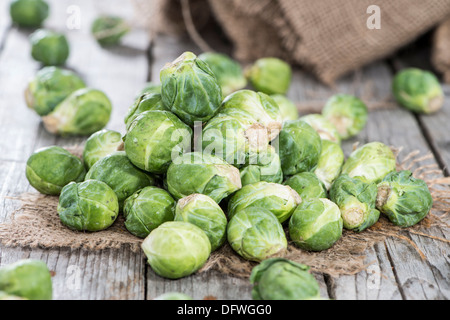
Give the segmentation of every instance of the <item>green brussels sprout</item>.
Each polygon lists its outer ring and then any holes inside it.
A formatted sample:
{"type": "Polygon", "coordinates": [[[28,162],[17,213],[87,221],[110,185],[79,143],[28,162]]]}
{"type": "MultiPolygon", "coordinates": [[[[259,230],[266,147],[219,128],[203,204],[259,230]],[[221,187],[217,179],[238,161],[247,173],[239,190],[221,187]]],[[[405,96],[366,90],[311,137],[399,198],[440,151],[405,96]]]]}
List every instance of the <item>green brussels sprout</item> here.
{"type": "Polygon", "coordinates": [[[427,185],[423,180],[414,178],[409,170],[389,173],[378,186],[378,192],[376,204],[377,208],[388,217],[391,222],[400,227],[410,227],[420,222],[431,210],[433,203],[433,199],[427,185]]]}
{"type": "Polygon", "coordinates": [[[414,68],[410,68],[403,70],[396,75],[393,82],[393,93],[398,103],[404,107],[414,112],[429,114],[436,112],[443,107],[445,97],[440,83],[436,76],[431,72],[414,68]]]}
{"type": "Polygon", "coordinates": [[[191,275],[200,269],[208,259],[211,252],[211,244],[206,234],[198,227],[190,223],[184,222],[166,222],[151,232],[149,236],[143,241],[142,248],[148,259],[149,264],[155,273],[162,277],[170,279],[179,279],[191,275]]]}
{"type": "Polygon", "coordinates": [[[261,261],[277,254],[283,253],[287,248],[287,239],[284,231],[276,216],[266,209],[257,207],[243,209],[237,212],[231,219],[228,225],[227,234],[227,239],[233,250],[246,260],[257,261],[261,261]]]}
{"type": "Polygon", "coordinates": [[[192,133],[192,129],[185,124],[172,113],[165,111],[146,111],[133,120],[124,139],[124,143],[126,154],[134,165],[143,170],[157,174],[165,174],[172,161],[181,154],[190,149],[192,133]]]}
{"type": "Polygon", "coordinates": [[[26,176],[30,184],[38,191],[43,194],[52,195],[59,195],[64,186],[65,186],[71,182],[79,182],[83,181],[86,173],[84,166],[81,160],[66,150],[60,147],[54,146],[40,149],[34,152],[28,159],[26,167],[26,176]]]}
{"type": "Polygon", "coordinates": [[[322,112],[323,116],[331,123],[335,126],[342,140],[345,140],[355,136],[361,132],[365,128],[368,118],[368,110],[366,105],[359,99],[353,96],[344,94],[340,94],[332,97],[328,100],[322,112]]]}
{"type": "Polygon", "coordinates": [[[115,45],[119,44],[120,40],[130,31],[130,27],[125,20],[119,17],[111,16],[102,16],[95,19],[92,25],[91,30],[92,34],[100,45],[105,46],[115,45]]]}
{"type": "Polygon", "coordinates": [[[145,94],[135,101],[135,102],[130,108],[127,113],[125,117],[125,123],[128,130],[131,124],[134,120],[138,116],[144,112],[149,111],[170,111],[165,106],[162,101],[161,94],[157,93],[152,93],[148,94],[145,94]]]}
{"type": "Polygon", "coordinates": [[[82,79],[78,77],[75,73],[55,67],[45,67],[39,71],[36,75],[30,82],[25,92],[26,102],[29,108],[34,110],[41,116],[47,115],[55,109],[57,105],[63,101],[68,96],[75,91],[86,87],[82,79]]]}
{"type": "Polygon", "coordinates": [[[246,75],[253,87],[257,90],[270,95],[275,94],[286,94],[290,87],[292,78],[292,70],[289,64],[277,58],[263,58],[256,61],[250,68],[246,70],[246,75]]]}
{"type": "Polygon", "coordinates": [[[12,21],[18,25],[22,27],[32,28],[35,27],[40,27],[49,14],[49,6],[47,2],[43,0],[13,0],[10,5],[10,13],[12,21]]]}
{"type": "Polygon", "coordinates": [[[327,198],[327,190],[322,182],[318,178],[314,173],[310,172],[302,172],[304,173],[299,173],[288,178],[284,183],[285,185],[289,186],[299,194],[302,200],[317,198],[327,198]]]}
{"type": "Polygon", "coordinates": [[[161,94],[161,84],[154,83],[149,81],[141,91],[138,97],[138,98],[142,96],[142,95],[151,94],[161,94]]]}
{"type": "Polygon", "coordinates": [[[43,29],[39,29],[30,35],[30,39],[32,48],[31,52],[33,59],[47,66],[64,65],[69,56],[70,51],[69,44],[65,36],[65,35],[52,31],[43,29]]]}
{"type": "Polygon", "coordinates": [[[192,297],[189,296],[185,294],[176,292],[170,292],[172,293],[168,293],[161,295],[154,299],[155,300],[182,300],[186,301],[189,300],[193,300],[192,297]]]}
{"type": "Polygon", "coordinates": [[[207,64],[201,60],[194,54],[190,52],[186,52],[172,63],[166,65],[161,71],[160,75],[162,86],[162,99],[164,104],[184,122],[192,127],[195,122],[205,122],[211,119],[218,113],[222,100],[222,92],[215,76],[207,64]]]}
{"type": "Polygon", "coordinates": [[[140,238],[145,238],[155,229],[166,222],[174,220],[174,215],[176,203],[170,194],[165,190],[155,187],[149,186],[138,191],[130,197],[126,199],[124,207],[125,226],[130,233],[140,238]]]}
{"type": "Polygon", "coordinates": [[[228,221],[222,209],[213,199],[208,196],[200,194],[193,194],[178,201],[175,213],[175,221],[182,221],[191,223],[203,230],[210,240],[211,246],[211,251],[214,251],[223,245],[226,240],[226,232],[228,221]]]}
{"type": "Polygon", "coordinates": [[[301,203],[294,212],[289,223],[289,232],[291,240],[299,247],[304,250],[313,251],[322,251],[330,248],[341,238],[343,230],[343,221],[339,207],[330,200],[323,198],[310,199],[301,203]]]}
{"type": "Polygon", "coordinates": [[[42,118],[46,129],[51,133],[55,134],[59,134],[63,136],[70,135],[90,135],[104,128],[110,120],[112,109],[111,103],[107,96],[102,91],[86,88],[75,91],[56,107],[54,111],[42,118]]]}
{"type": "Polygon", "coordinates": [[[342,174],[347,174],[351,177],[363,177],[368,182],[379,182],[389,173],[396,170],[396,157],[390,148],[382,143],[378,142],[371,142],[355,150],[350,156],[344,164],[342,170],[342,174]]]}
{"type": "Polygon", "coordinates": [[[334,142],[340,144],[341,140],[340,136],[335,126],[321,114],[311,114],[302,117],[299,119],[310,125],[319,135],[321,139],[334,142]]]}
{"type": "Polygon", "coordinates": [[[258,207],[263,208],[273,213],[280,223],[282,223],[290,218],[295,209],[302,200],[296,191],[294,191],[291,187],[279,184],[263,182],[258,182],[258,183],[247,185],[233,195],[228,204],[228,217],[231,218],[236,214],[244,209],[249,208],[258,207]]]}
{"type": "Polygon", "coordinates": [[[85,165],[88,170],[97,162],[107,156],[117,151],[123,150],[123,146],[122,135],[118,132],[104,129],[104,130],[99,131],[90,136],[86,142],[83,153],[83,158],[85,165]]]}
{"type": "Polygon", "coordinates": [[[43,261],[27,259],[28,260],[21,260],[15,263],[0,268],[0,291],[2,291],[9,295],[31,300],[52,300],[52,284],[51,275],[46,264],[43,261]]]}
{"type": "Polygon", "coordinates": [[[218,82],[222,89],[223,96],[227,96],[232,93],[241,89],[245,88],[247,85],[247,80],[244,75],[240,64],[235,61],[228,56],[224,54],[209,52],[201,54],[197,57],[205,62],[206,62],[216,77],[218,82]]]}
{"type": "Polygon", "coordinates": [[[341,172],[343,165],[345,161],[345,156],[343,151],[340,145],[334,142],[326,140],[322,140],[322,151],[316,168],[314,172],[319,179],[323,182],[327,190],[329,190],[334,180],[338,178],[341,172]]]}
{"type": "Polygon", "coordinates": [[[294,175],[298,173],[314,170],[313,169],[317,166],[320,156],[322,148],[322,141],[316,131],[309,125],[307,123],[300,120],[296,120],[294,121],[286,121],[284,124],[279,136],[279,154],[281,161],[283,173],[286,176],[294,175]]]}
{"type": "Polygon", "coordinates": [[[276,95],[271,95],[271,97],[278,105],[279,106],[283,121],[296,120],[299,118],[299,112],[297,106],[290,100],[286,97],[286,96],[278,94],[274,94],[276,95]]]}
{"type": "Polygon", "coordinates": [[[64,187],[61,193],[57,210],[62,223],[73,230],[94,232],[104,230],[110,227],[115,221],[119,213],[119,205],[117,197],[114,191],[104,182],[95,180],[88,180],[77,184],[73,182],[64,187]]]}
{"type": "Polygon", "coordinates": [[[1,291],[0,292],[0,301],[18,301],[29,300],[27,299],[13,295],[11,295],[5,292],[1,291]]]}
{"type": "Polygon", "coordinates": [[[361,232],[375,224],[378,220],[380,215],[379,211],[375,209],[375,205],[377,196],[377,187],[375,183],[367,183],[358,177],[352,178],[345,174],[343,174],[334,182],[330,190],[330,199],[337,204],[341,212],[343,223],[345,228],[357,232],[361,232]]]}
{"type": "Polygon", "coordinates": [[[287,259],[277,258],[272,258],[261,262],[258,266],[254,267],[249,281],[254,285],[252,291],[252,296],[254,300],[313,300],[320,299],[320,288],[318,283],[314,276],[309,272],[310,268],[305,265],[296,263],[287,259]]]}
{"type": "Polygon", "coordinates": [[[93,165],[86,175],[85,180],[96,180],[104,182],[113,189],[117,196],[119,204],[119,209],[122,210],[125,200],[137,191],[148,186],[154,186],[156,181],[154,177],[139,169],[134,166],[123,151],[122,151],[112,153],[112,154],[101,159],[93,165]]]}
{"type": "Polygon", "coordinates": [[[218,203],[222,200],[242,187],[239,170],[226,162],[220,158],[211,155],[194,152],[185,154],[174,161],[169,168],[167,172],[167,182],[168,190],[176,199],[180,199],[196,193],[207,195],[218,203]]]}
{"type": "Polygon", "coordinates": [[[244,167],[240,169],[240,173],[242,184],[243,186],[263,181],[267,182],[278,183],[282,183],[283,179],[283,173],[281,167],[281,162],[279,156],[276,151],[271,145],[264,151],[251,153],[248,158],[244,167]]]}

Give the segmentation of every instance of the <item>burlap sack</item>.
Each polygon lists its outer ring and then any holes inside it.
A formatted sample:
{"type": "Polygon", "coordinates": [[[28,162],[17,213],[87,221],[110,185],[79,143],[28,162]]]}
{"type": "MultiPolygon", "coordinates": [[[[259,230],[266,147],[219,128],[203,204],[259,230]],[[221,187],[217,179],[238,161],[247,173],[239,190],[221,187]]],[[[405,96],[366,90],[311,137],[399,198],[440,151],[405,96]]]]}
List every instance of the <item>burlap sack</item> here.
{"type": "Polygon", "coordinates": [[[443,74],[444,81],[447,83],[450,83],[450,19],[448,19],[439,26],[434,34],[432,56],[432,62],[434,66],[439,72],[443,74]]]}
{"type": "Polygon", "coordinates": [[[342,75],[373,61],[387,56],[444,20],[450,13],[450,1],[446,0],[380,0],[375,3],[371,0],[347,0],[343,1],[329,0],[312,1],[307,0],[155,0],[133,0],[139,5],[144,18],[150,10],[154,15],[148,20],[149,29],[153,32],[179,33],[184,29],[184,25],[190,25],[186,12],[190,13],[195,26],[199,29],[204,23],[210,10],[234,45],[234,54],[237,59],[248,62],[264,56],[277,56],[307,68],[325,83],[331,83],[342,75]],[[366,24],[372,13],[367,13],[368,7],[375,4],[381,9],[381,29],[369,29],[366,24]]]}

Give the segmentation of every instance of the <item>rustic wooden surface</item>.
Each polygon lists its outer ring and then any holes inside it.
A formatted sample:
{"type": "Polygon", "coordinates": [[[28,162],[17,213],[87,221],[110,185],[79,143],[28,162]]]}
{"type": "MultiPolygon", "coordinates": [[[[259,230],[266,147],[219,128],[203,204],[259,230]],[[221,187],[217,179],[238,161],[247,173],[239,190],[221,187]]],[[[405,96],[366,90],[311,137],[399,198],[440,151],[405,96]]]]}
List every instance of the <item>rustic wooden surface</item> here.
{"type": "MultiPolygon", "coordinates": [[[[51,0],[52,15],[46,22],[46,26],[66,33],[73,49],[66,67],[76,70],[90,86],[105,91],[113,102],[114,112],[108,128],[124,133],[123,116],[136,95],[148,80],[158,81],[159,71],[165,63],[171,61],[187,49],[200,54],[199,48],[185,38],[157,37],[150,42],[146,32],[136,28],[119,47],[108,49],[100,48],[90,35],[89,29],[91,21],[100,13],[114,13],[136,21],[132,6],[123,0],[51,0]],[[73,30],[66,27],[70,17],[68,9],[75,5],[81,12],[81,27],[73,30]]],[[[197,299],[203,299],[208,296],[220,299],[251,299],[251,287],[248,280],[223,275],[213,271],[194,275],[177,281],[170,281],[157,276],[146,263],[143,253],[132,253],[129,249],[89,252],[84,250],[58,249],[49,250],[22,248],[7,248],[0,246],[0,265],[7,265],[25,257],[44,260],[53,272],[54,299],[152,299],[163,293],[175,291],[187,293],[197,299]]],[[[0,222],[5,222],[20,203],[7,198],[33,191],[25,177],[25,163],[29,155],[39,147],[54,145],[69,146],[83,143],[83,138],[64,139],[50,135],[44,129],[38,116],[26,108],[22,93],[28,81],[40,67],[30,56],[28,37],[31,31],[18,29],[10,23],[7,1],[0,1],[0,137],[0,222]]],[[[406,241],[390,238],[366,251],[367,270],[356,275],[333,278],[317,274],[323,297],[340,300],[391,299],[449,299],[450,293],[449,244],[409,233],[409,237],[425,254],[428,260],[424,261],[406,241]]],[[[398,107],[371,112],[368,127],[357,137],[343,144],[347,156],[351,151],[354,143],[376,141],[404,148],[400,160],[411,151],[419,150],[424,154],[431,152],[434,158],[420,164],[438,164],[448,176],[450,160],[450,138],[448,132],[450,117],[450,101],[448,98],[443,111],[431,116],[417,116],[398,107]]],[[[392,102],[390,87],[393,74],[398,68],[419,63],[402,57],[393,57],[357,71],[340,80],[333,88],[323,86],[303,71],[296,70],[289,96],[301,105],[322,105],[333,93],[344,92],[362,96],[369,104],[392,102]]],[[[448,239],[449,231],[436,228],[429,231],[434,235],[448,239]]],[[[220,50],[230,50],[224,44],[218,43],[220,50]]],[[[450,87],[444,86],[447,97],[450,97],[450,87]]]]}

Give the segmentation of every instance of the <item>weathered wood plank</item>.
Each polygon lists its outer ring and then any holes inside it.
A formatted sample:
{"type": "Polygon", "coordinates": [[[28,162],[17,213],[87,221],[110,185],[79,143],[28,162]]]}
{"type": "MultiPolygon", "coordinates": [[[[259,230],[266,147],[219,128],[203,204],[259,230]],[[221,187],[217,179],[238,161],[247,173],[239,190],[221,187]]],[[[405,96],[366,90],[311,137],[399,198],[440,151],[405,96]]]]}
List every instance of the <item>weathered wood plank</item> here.
{"type": "Polygon", "coordinates": [[[0,51],[2,49],[6,33],[11,25],[11,21],[9,13],[9,2],[7,1],[2,1],[0,4],[0,51]]]}

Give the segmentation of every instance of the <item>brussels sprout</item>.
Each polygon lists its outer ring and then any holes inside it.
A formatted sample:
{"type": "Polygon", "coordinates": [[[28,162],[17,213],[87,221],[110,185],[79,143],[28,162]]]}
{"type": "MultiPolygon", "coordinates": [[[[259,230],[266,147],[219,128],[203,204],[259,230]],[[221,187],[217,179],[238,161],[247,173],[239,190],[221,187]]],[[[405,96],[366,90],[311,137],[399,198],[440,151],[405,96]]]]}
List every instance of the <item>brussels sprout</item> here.
{"type": "Polygon", "coordinates": [[[130,30],[129,26],[123,18],[112,16],[101,16],[94,20],[91,29],[92,34],[100,45],[104,46],[113,45],[117,45],[120,41],[130,30]]]}
{"type": "Polygon", "coordinates": [[[423,180],[414,178],[410,171],[401,171],[399,172],[393,172],[386,176],[378,186],[378,192],[376,204],[377,208],[383,213],[396,225],[402,227],[410,227],[420,222],[430,211],[433,204],[433,200],[427,185],[423,180]]]}
{"type": "Polygon", "coordinates": [[[49,6],[47,2],[43,0],[13,0],[10,5],[10,13],[12,21],[18,25],[22,27],[32,28],[35,27],[40,27],[49,14],[49,6]]]}
{"type": "Polygon", "coordinates": [[[429,114],[436,112],[442,108],[445,97],[441,86],[436,76],[430,72],[413,68],[409,68],[398,73],[395,77],[393,83],[393,93],[398,103],[404,107],[414,112],[429,114]]]}
{"type": "Polygon", "coordinates": [[[375,204],[377,196],[377,187],[375,183],[367,183],[358,178],[350,178],[347,174],[343,174],[334,182],[330,190],[330,199],[337,204],[341,212],[343,223],[345,228],[353,231],[360,232],[374,225],[378,220],[380,215],[379,211],[375,209],[375,204]]]}
{"type": "Polygon", "coordinates": [[[41,116],[47,115],[54,110],[57,105],[73,92],[80,89],[85,88],[85,83],[73,72],[55,67],[45,67],[37,73],[28,86],[25,93],[26,102],[29,108],[34,110],[41,116]]]}
{"type": "Polygon", "coordinates": [[[278,183],[282,183],[283,179],[283,175],[281,167],[281,162],[279,156],[273,147],[269,146],[265,151],[259,152],[254,152],[250,153],[245,165],[240,171],[241,180],[243,186],[263,181],[268,182],[278,183]]]}
{"type": "Polygon", "coordinates": [[[190,52],[186,52],[172,63],[166,65],[161,71],[160,75],[162,86],[162,98],[163,102],[171,111],[177,115],[188,125],[193,126],[195,122],[206,122],[216,115],[219,110],[222,100],[222,95],[221,88],[217,81],[216,77],[206,63],[201,60],[194,54],[190,52]]]}
{"type": "Polygon", "coordinates": [[[227,239],[233,250],[245,259],[253,261],[261,261],[277,254],[283,253],[287,248],[287,240],[283,229],[276,216],[266,209],[257,207],[253,207],[238,211],[231,219],[228,226],[227,235],[227,239]]]}
{"type": "Polygon", "coordinates": [[[149,264],[155,273],[165,278],[172,279],[179,279],[191,275],[200,269],[208,259],[211,252],[211,245],[209,240],[205,233],[199,228],[191,223],[183,222],[166,222],[151,232],[149,236],[143,241],[142,248],[148,259],[149,264]]]}
{"type": "Polygon", "coordinates": [[[183,301],[189,300],[193,300],[192,297],[189,296],[185,294],[176,292],[170,292],[172,293],[168,293],[161,295],[154,299],[155,300],[185,300],[183,301]]]}
{"type": "Polygon", "coordinates": [[[51,147],[43,148],[36,151],[29,157],[26,167],[26,177],[31,185],[42,194],[55,195],[59,195],[64,186],[65,186],[71,182],[78,182],[83,181],[86,173],[84,166],[81,160],[66,150],[60,147],[53,146],[51,147]]]}
{"type": "Polygon", "coordinates": [[[290,100],[285,96],[283,95],[277,94],[275,95],[271,95],[271,97],[278,105],[279,106],[283,121],[296,120],[299,118],[299,112],[297,106],[290,100]]]}
{"type": "Polygon", "coordinates": [[[133,120],[124,139],[125,150],[127,155],[133,164],[139,168],[146,171],[157,174],[165,174],[171,162],[182,153],[190,149],[192,132],[192,129],[185,124],[172,113],[165,111],[148,111],[143,113],[133,120]]]}
{"type": "Polygon", "coordinates": [[[87,174],[85,180],[96,180],[104,182],[113,189],[117,196],[119,204],[119,209],[122,210],[124,201],[134,193],[139,190],[148,186],[155,185],[155,178],[135,167],[130,161],[124,152],[116,152],[101,159],[93,165],[87,174]]]}
{"type": "Polygon", "coordinates": [[[90,135],[104,128],[110,120],[112,109],[111,103],[107,96],[102,91],[86,88],[74,92],[55,108],[55,110],[48,115],[42,118],[46,129],[51,133],[63,135],[90,135]]]}
{"type": "Polygon", "coordinates": [[[5,292],[1,291],[0,292],[0,301],[18,301],[29,300],[27,299],[13,295],[11,295],[5,292]]]}
{"type": "Polygon", "coordinates": [[[246,208],[261,207],[273,213],[280,223],[282,223],[290,218],[295,209],[302,200],[296,191],[294,191],[291,187],[279,184],[263,182],[259,182],[244,187],[233,195],[228,204],[228,215],[230,219],[237,213],[246,208]]]}
{"type": "Polygon", "coordinates": [[[320,299],[320,290],[319,285],[314,276],[310,274],[308,266],[285,259],[279,258],[272,258],[262,262],[257,266],[253,268],[250,281],[254,286],[252,292],[252,296],[254,300],[311,300],[320,299]]]}
{"type": "Polygon", "coordinates": [[[227,96],[232,93],[238,90],[245,88],[247,84],[247,80],[244,75],[240,64],[235,61],[228,56],[224,54],[208,52],[207,53],[200,54],[198,58],[206,62],[216,77],[218,82],[222,89],[223,96],[227,96]]]}
{"type": "Polygon", "coordinates": [[[305,122],[298,120],[293,121],[286,121],[280,133],[279,140],[279,153],[281,161],[283,173],[286,176],[294,175],[299,173],[313,170],[318,163],[322,147],[322,142],[319,136],[315,130],[305,122]]]}
{"type": "Polygon", "coordinates": [[[106,183],[95,180],[88,180],[78,184],[73,182],[64,187],[61,193],[57,210],[62,223],[71,229],[81,231],[87,231],[94,232],[104,230],[110,227],[115,221],[119,213],[119,205],[117,197],[115,193],[106,183]]]}
{"type": "Polygon", "coordinates": [[[135,102],[128,111],[125,117],[125,123],[128,130],[131,124],[134,120],[138,116],[144,112],[149,111],[169,111],[162,102],[161,94],[157,93],[152,93],[148,94],[145,94],[135,101],[135,102]]]}
{"type": "Polygon", "coordinates": [[[302,200],[317,198],[327,198],[327,191],[324,185],[313,172],[303,172],[290,177],[285,181],[285,185],[289,186],[299,194],[302,200]]]}
{"type": "Polygon", "coordinates": [[[330,98],[323,109],[322,113],[325,118],[335,126],[342,140],[345,140],[355,136],[363,130],[368,120],[368,110],[366,105],[359,99],[351,95],[339,94],[330,98]]]}
{"type": "Polygon", "coordinates": [[[319,198],[310,199],[301,203],[294,212],[289,223],[289,232],[291,240],[302,249],[310,251],[322,251],[330,248],[341,238],[343,229],[343,221],[339,207],[334,203],[327,199],[319,198]]]}
{"type": "Polygon", "coordinates": [[[175,221],[182,221],[192,223],[204,231],[210,240],[211,246],[211,251],[214,251],[224,244],[226,239],[227,219],[224,213],[218,204],[213,199],[208,196],[200,194],[193,194],[178,201],[175,214],[175,221]]]}
{"type": "Polygon", "coordinates": [[[300,119],[310,125],[319,135],[322,140],[326,140],[334,142],[340,144],[341,140],[340,136],[335,126],[328,120],[322,115],[318,114],[311,114],[306,116],[301,117],[300,119]]]}
{"type": "Polygon", "coordinates": [[[32,49],[31,53],[33,58],[44,65],[50,66],[61,65],[65,63],[69,56],[70,50],[68,42],[65,35],[52,31],[43,29],[39,29],[29,36],[30,38],[32,49]]]}
{"type": "Polygon", "coordinates": [[[0,268],[0,291],[6,292],[6,294],[30,300],[52,300],[52,282],[50,273],[47,266],[44,262],[37,260],[28,260],[21,260],[15,263],[0,268]]]}
{"type": "Polygon", "coordinates": [[[345,159],[344,153],[340,145],[336,143],[326,140],[322,140],[322,151],[316,168],[314,172],[319,179],[323,182],[327,190],[329,190],[334,180],[338,178],[341,172],[345,159]]]}
{"type": "Polygon", "coordinates": [[[157,84],[152,82],[148,82],[145,86],[141,91],[139,95],[139,97],[143,95],[150,94],[161,94],[161,84],[157,84]]]}
{"type": "Polygon", "coordinates": [[[150,186],[142,189],[133,194],[132,196],[126,199],[124,207],[125,226],[129,232],[138,237],[145,238],[155,229],[167,221],[174,221],[175,201],[167,191],[159,188],[150,186]]]}
{"type": "Polygon", "coordinates": [[[277,58],[263,58],[258,60],[246,71],[246,75],[253,87],[257,90],[270,95],[275,94],[286,94],[290,86],[292,78],[292,70],[289,64],[277,58]]]}
{"type": "Polygon", "coordinates": [[[107,156],[115,152],[123,149],[122,135],[118,132],[110,130],[105,129],[97,132],[90,136],[86,142],[83,154],[83,158],[86,168],[89,169],[97,162],[107,156]]]}
{"type": "Polygon", "coordinates": [[[363,177],[368,182],[379,182],[389,173],[396,170],[396,158],[391,149],[387,146],[379,142],[371,142],[355,150],[346,161],[342,169],[342,174],[347,174],[351,177],[363,177]]]}
{"type": "Polygon", "coordinates": [[[177,200],[196,193],[207,195],[218,203],[229,195],[240,189],[242,186],[238,169],[230,165],[220,158],[211,155],[195,152],[185,154],[174,161],[169,168],[167,175],[167,180],[168,190],[177,200]]]}

